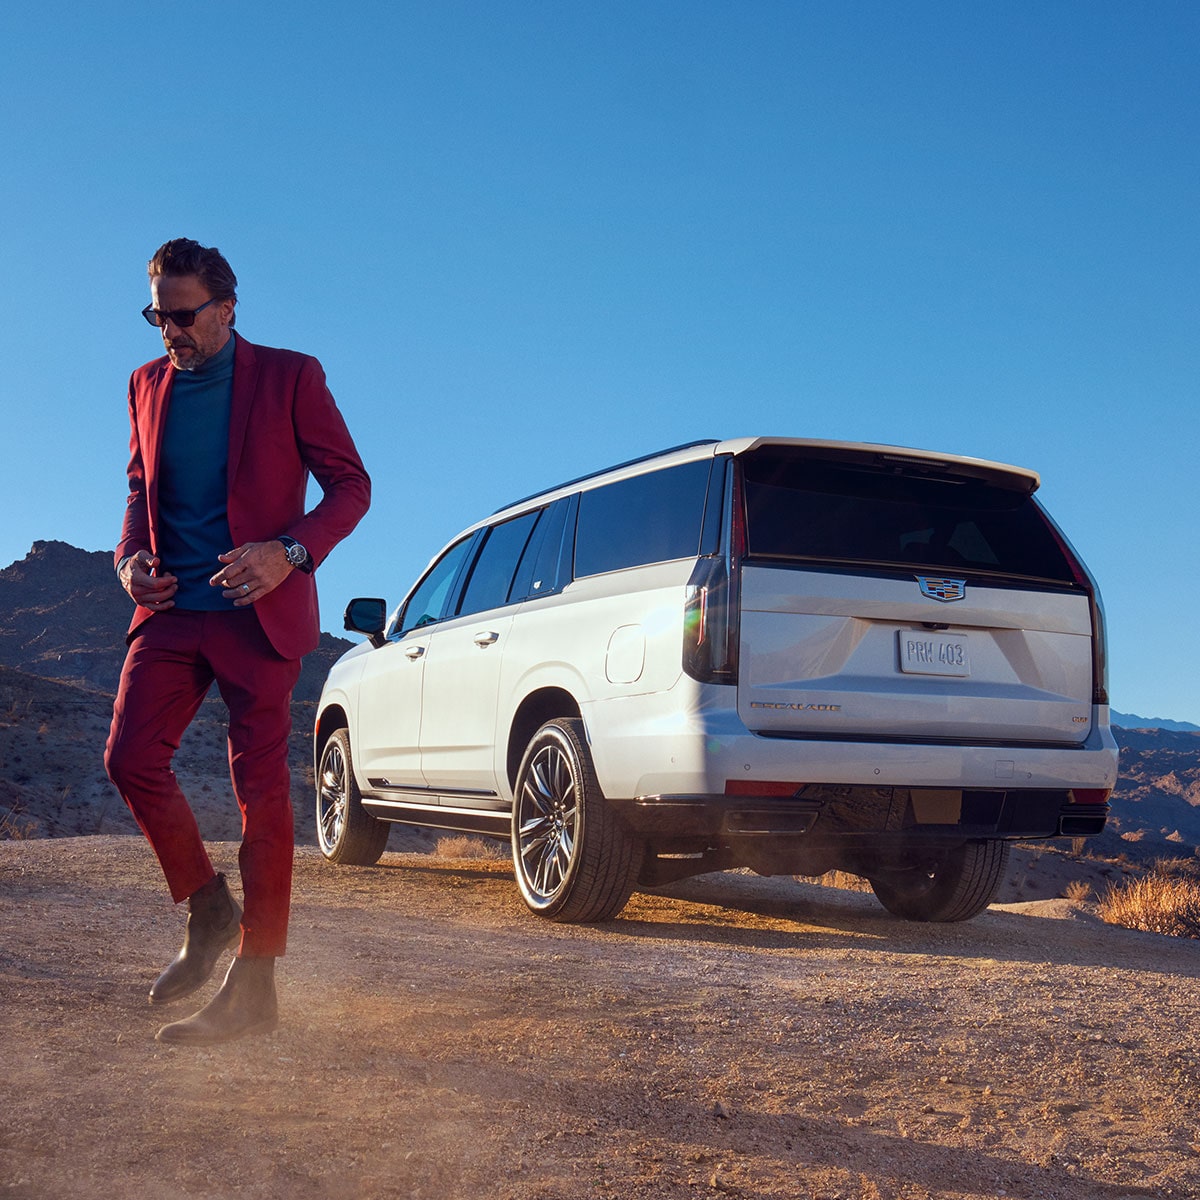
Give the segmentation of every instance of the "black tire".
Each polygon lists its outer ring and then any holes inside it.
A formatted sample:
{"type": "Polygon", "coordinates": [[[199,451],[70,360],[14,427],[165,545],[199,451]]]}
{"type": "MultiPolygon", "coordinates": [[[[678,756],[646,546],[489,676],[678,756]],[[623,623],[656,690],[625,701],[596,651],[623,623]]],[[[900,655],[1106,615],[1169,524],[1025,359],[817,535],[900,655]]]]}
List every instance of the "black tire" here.
{"type": "Polygon", "coordinates": [[[390,824],[374,817],[363,808],[360,793],[354,777],[348,730],[340,728],[333,732],[323,749],[316,781],[316,822],[318,843],[323,856],[330,862],[348,865],[371,865],[377,862],[385,850],[390,830],[390,824]]]}
{"type": "Polygon", "coordinates": [[[537,915],[561,922],[596,922],[614,917],[626,904],[639,873],[644,847],[609,806],[602,793],[586,746],[581,720],[562,718],[545,723],[530,741],[517,773],[512,826],[512,853],[517,883],[526,905],[537,915]]]}
{"type": "Polygon", "coordinates": [[[950,852],[933,868],[891,872],[868,878],[874,893],[888,911],[907,920],[927,922],[957,922],[972,918],[989,906],[1005,874],[1009,855],[1009,843],[1001,840],[986,840],[966,843],[950,852]]]}

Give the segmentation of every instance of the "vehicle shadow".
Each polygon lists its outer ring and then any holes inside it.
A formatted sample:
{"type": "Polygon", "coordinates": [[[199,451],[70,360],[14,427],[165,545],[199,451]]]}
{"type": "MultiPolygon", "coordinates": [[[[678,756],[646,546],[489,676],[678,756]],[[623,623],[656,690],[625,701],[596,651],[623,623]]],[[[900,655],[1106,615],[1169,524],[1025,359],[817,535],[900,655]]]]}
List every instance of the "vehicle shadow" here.
{"type": "Polygon", "coordinates": [[[1176,977],[1200,977],[1200,942],[1110,926],[1084,913],[1077,919],[1057,919],[991,908],[970,921],[957,923],[913,923],[890,915],[871,894],[834,889],[785,877],[766,878],[728,871],[642,891],[609,928],[627,935],[739,946],[746,949],[821,948],[869,949],[893,954],[936,955],[1027,964],[1118,967],[1176,977]],[[714,924],[698,912],[696,923],[654,919],[652,901],[656,896],[718,909],[714,924]]]}
{"type": "MultiPolygon", "coordinates": [[[[1200,942],[1135,931],[1104,924],[1096,918],[1057,919],[992,908],[969,921],[957,923],[915,923],[891,916],[871,894],[831,888],[789,877],[761,877],[745,872],[718,872],[658,887],[638,889],[616,919],[586,927],[621,937],[740,949],[804,952],[842,949],[919,956],[933,955],[1031,965],[1116,967],[1171,977],[1200,977],[1200,942]],[[690,919],[680,920],[681,903],[690,919]]],[[[515,920],[529,921],[551,936],[565,928],[533,917],[518,900],[510,863],[444,859],[414,854],[388,855],[374,867],[354,869],[366,875],[405,871],[455,882],[494,886],[503,890],[515,920]]]]}

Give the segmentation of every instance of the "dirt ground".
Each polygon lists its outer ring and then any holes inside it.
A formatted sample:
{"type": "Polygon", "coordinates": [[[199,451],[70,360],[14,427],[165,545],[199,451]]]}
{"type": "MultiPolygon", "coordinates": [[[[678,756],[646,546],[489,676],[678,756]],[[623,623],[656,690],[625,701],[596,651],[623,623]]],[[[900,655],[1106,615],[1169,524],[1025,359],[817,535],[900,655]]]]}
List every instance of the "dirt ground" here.
{"type": "MultiPolygon", "coordinates": [[[[741,874],[709,877],[635,896],[619,919],[590,928],[539,922],[521,908],[507,863],[388,853],[375,869],[329,867],[311,847],[298,851],[291,948],[279,971],[284,1024],[272,1036],[207,1050],[166,1047],[152,1040],[156,1027],[198,1006],[192,999],[162,1011],[146,1004],[148,983],[178,947],[183,914],[169,906],[151,852],[135,837],[0,842],[0,1012],[3,1022],[0,1128],[0,1195],[12,1200],[230,1197],[579,1200],[584,1197],[1051,1198],[1200,1197],[1200,945],[1105,926],[1065,899],[996,907],[964,926],[916,926],[889,917],[869,895],[741,874]]],[[[217,846],[218,868],[236,875],[236,846],[217,846]]]]}

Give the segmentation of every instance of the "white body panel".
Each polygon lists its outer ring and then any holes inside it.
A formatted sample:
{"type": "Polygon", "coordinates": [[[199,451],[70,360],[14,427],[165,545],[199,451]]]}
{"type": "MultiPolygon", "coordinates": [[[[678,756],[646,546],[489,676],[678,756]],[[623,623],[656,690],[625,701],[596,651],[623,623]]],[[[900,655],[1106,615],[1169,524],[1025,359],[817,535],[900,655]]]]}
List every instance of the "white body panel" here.
{"type": "Polygon", "coordinates": [[[750,566],[742,574],[741,652],[738,709],[745,726],[758,732],[932,738],[979,738],[1079,745],[1085,741],[1091,726],[1091,632],[1088,599],[1080,593],[968,587],[964,599],[948,605],[921,595],[916,580],[750,566]],[[948,625],[965,647],[967,672],[931,663],[928,674],[905,673],[899,662],[904,641],[926,639],[930,624],[948,625]]]}

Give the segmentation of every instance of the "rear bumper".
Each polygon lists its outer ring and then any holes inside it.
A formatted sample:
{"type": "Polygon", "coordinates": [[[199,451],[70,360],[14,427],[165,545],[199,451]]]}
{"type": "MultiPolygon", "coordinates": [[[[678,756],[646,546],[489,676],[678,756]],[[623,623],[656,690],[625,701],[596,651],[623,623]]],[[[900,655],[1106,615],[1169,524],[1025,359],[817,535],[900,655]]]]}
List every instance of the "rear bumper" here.
{"type": "Polygon", "coordinates": [[[792,797],[741,795],[647,795],[617,804],[627,823],[640,835],[651,840],[700,838],[715,842],[768,838],[798,838],[807,841],[861,844],[892,840],[942,842],[997,838],[1017,840],[1093,836],[1103,831],[1109,811],[1108,804],[1073,804],[1068,791],[1056,789],[931,789],[807,784],[792,797]]]}
{"type": "Polygon", "coordinates": [[[731,782],[748,792],[756,781],[772,784],[777,801],[780,781],[872,789],[880,785],[896,789],[953,789],[980,792],[1066,791],[1072,788],[1113,789],[1117,779],[1118,751],[1108,723],[1108,708],[1095,706],[1087,739],[1075,745],[1051,746],[1010,743],[976,744],[925,743],[893,739],[819,740],[756,735],[747,729],[730,703],[734,689],[683,681],[671,693],[656,693],[582,706],[598,778],[606,797],[696,797],[723,799],[731,782]]]}

